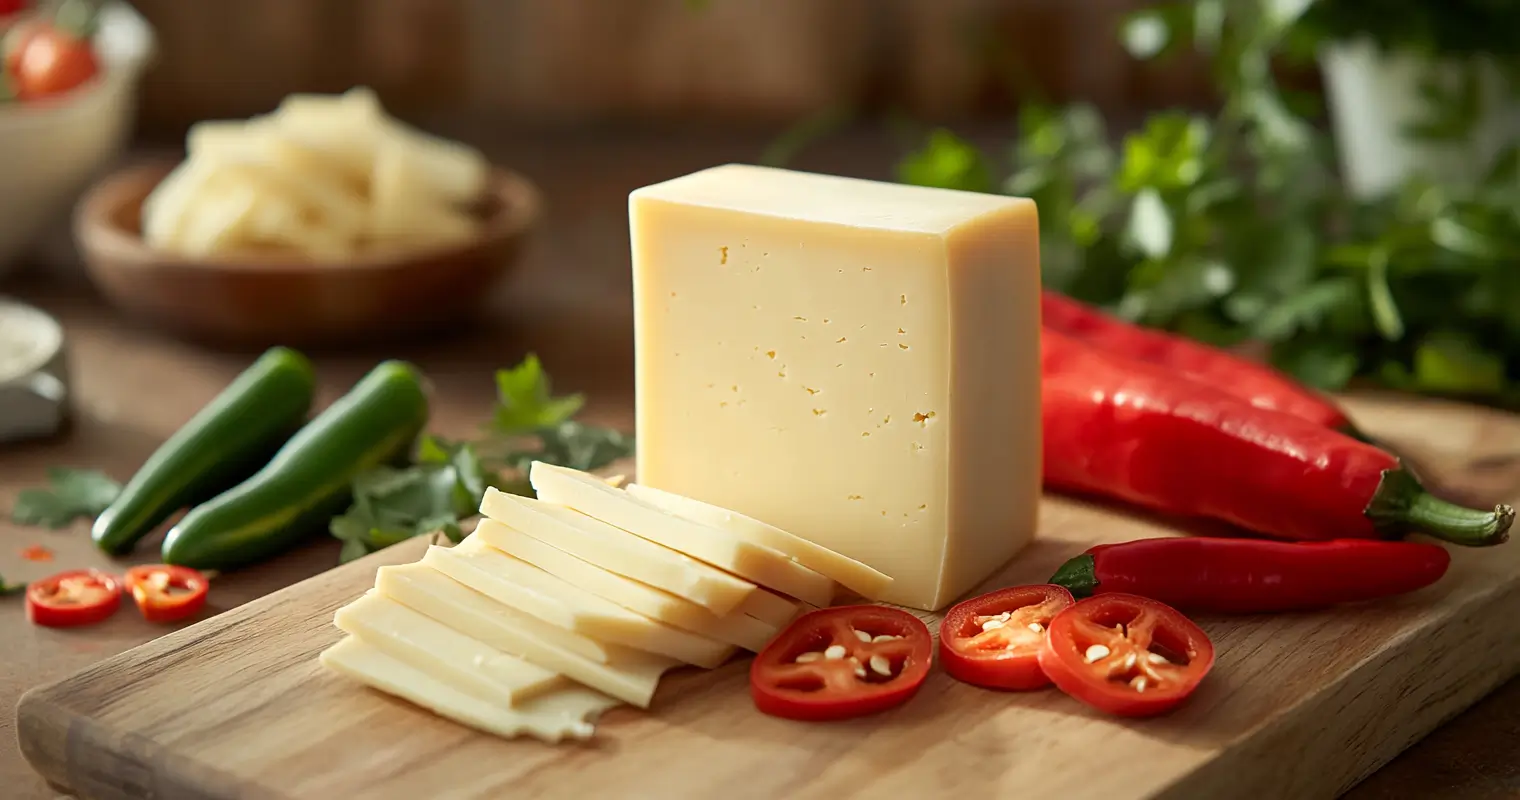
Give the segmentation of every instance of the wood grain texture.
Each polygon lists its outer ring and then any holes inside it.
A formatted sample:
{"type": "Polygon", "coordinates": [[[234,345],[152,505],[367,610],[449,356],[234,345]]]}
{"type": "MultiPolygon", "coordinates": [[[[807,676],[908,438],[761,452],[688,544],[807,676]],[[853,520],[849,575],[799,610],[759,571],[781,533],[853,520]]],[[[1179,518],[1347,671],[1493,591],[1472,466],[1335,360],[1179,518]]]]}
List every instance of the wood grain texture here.
{"type": "MultiPolygon", "coordinates": [[[[666,679],[649,713],[623,708],[606,715],[594,745],[559,748],[480,735],[320,670],[314,657],[340,636],[330,623],[333,611],[371,586],[377,566],[417,559],[423,543],[414,541],[351,564],[123,654],[22,698],[18,720],[24,753],[44,776],[86,798],[172,796],[311,798],[342,796],[385,797],[594,796],[863,798],[946,794],[1135,797],[1328,797],[1339,793],[1520,670],[1520,547],[1456,552],[1451,573],[1433,588],[1392,601],[1314,613],[1252,618],[1200,618],[1220,650],[1216,671],[1189,703],[1171,716],[1136,723],[1104,718],[1055,691],[999,695],[959,684],[936,670],[913,703],[878,718],[811,726],[764,717],[752,709],[743,659],[710,672],[683,670],[666,679]],[[1116,768],[1094,769],[1094,753],[1116,768]]],[[[1353,407],[1368,429],[1386,434],[1431,474],[1455,474],[1490,447],[1515,452],[1520,421],[1480,412],[1453,418],[1450,406],[1372,399],[1353,407]]],[[[1091,544],[1179,530],[1178,525],[1065,498],[1046,498],[1039,540],[983,587],[1042,581],[1063,560],[1091,544]]]]}

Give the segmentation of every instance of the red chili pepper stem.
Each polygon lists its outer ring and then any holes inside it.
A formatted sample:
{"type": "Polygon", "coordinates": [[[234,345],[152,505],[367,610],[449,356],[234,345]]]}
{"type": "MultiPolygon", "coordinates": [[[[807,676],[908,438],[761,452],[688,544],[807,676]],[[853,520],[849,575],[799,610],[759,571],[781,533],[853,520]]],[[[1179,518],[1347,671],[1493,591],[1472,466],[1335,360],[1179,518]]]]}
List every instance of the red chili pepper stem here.
{"type": "Polygon", "coordinates": [[[1425,490],[1413,474],[1403,467],[1384,471],[1377,488],[1364,511],[1378,533],[1388,538],[1399,538],[1410,532],[1420,532],[1453,544],[1468,546],[1491,546],[1505,542],[1515,517],[1515,510],[1507,504],[1497,504],[1491,512],[1471,509],[1441,500],[1425,490]]]}
{"type": "Polygon", "coordinates": [[[1064,587],[1076,598],[1084,598],[1093,595],[1100,583],[1096,575],[1096,560],[1093,554],[1085,553],[1069,560],[1060,566],[1050,579],[1050,583],[1064,587]]]}

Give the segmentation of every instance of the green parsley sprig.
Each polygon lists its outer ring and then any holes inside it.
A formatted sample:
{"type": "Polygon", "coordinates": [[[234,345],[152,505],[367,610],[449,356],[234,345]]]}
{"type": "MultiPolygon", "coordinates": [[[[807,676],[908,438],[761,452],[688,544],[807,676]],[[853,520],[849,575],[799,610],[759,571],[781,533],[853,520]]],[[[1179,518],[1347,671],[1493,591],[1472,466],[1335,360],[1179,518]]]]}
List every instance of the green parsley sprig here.
{"type": "Polygon", "coordinates": [[[120,493],[122,486],[102,472],[61,467],[47,469],[48,488],[23,490],[18,496],[11,514],[12,521],[18,524],[42,526],[54,529],[66,527],[78,519],[83,518],[92,520],[106,509],[120,493]]]}
{"type": "Polygon", "coordinates": [[[353,504],[347,512],[331,521],[331,534],[343,542],[340,558],[345,562],[419,535],[441,532],[457,543],[462,537],[461,521],[476,514],[487,485],[516,494],[532,495],[524,478],[531,461],[538,460],[582,470],[592,470],[634,453],[632,437],[612,429],[587,425],[573,419],[585,404],[583,395],[554,396],[549,378],[536,356],[528,355],[520,365],[496,372],[497,402],[481,438],[473,442],[457,442],[429,435],[420,438],[412,464],[401,468],[387,467],[368,472],[355,479],[353,504]]]}

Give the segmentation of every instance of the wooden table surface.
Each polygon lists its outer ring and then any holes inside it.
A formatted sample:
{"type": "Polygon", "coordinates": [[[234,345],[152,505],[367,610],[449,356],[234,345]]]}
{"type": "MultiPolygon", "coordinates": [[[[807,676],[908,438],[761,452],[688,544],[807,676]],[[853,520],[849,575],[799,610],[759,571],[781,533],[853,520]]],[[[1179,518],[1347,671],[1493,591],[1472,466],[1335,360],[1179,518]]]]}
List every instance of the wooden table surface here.
{"type": "MultiPolygon", "coordinates": [[[[632,418],[632,353],[625,194],[637,186],[720,162],[754,160],[767,136],[729,133],[669,133],[483,136],[472,126],[459,132],[540,182],[548,202],[547,221],[516,274],[493,295],[488,312],[447,337],[386,348],[315,354],[324,401],[338,395],[381,357],[399,356],[416,362],[438,387],[432,428],[443,435],[465,435],[485,416],[493,397],[492,369],[514,363],[526,352],[538,352],[560,390],[587,393],[587,419],[629,428],[632,418]]],[[[168,339],[125,323],[106,307],[77,275],[63,274],[0,286],[56,314],[64,324],[69,338],[77,419],[65,437],[23,446],[0,446],[0,509],[8,509],[16,491],[40,481],[47,466],[97,467],[123,479],[165,438],[249,362],[250,354],[212,351],[168,339]]],[[[1499,798],[1520,796],[1520,684],[1518,678],[1416,745],[1349,793],[1348,798],[1499,798]]],[[[72,633],[38,629],[26,623],[19,599],[0,602],[0,784],[6,797],[27,800],[54,796],[21,759],[14,740],[13,704],[23,691],[153,638],[163,631],[126,613],[97,628],[72,633]]],[[[0,517],[0,574],[17,581],[59,569],[110,563],[93,549],[84,524],[59,533],[15,526],[0,517]],[[40,543],[56,553],[52,564],[29,563],[20,557],[21,548],[40,543]]],[[[337,542],[320,539],[275,561],[215,580],[213,610],[230,608],[337,564],[337,542]]],[[[883,178],[894,149],[883,136],[863,134],[815,148],[797,166],[883,178]]],[[[1511,485],[1520,491],[1520,464],[1514,464],[1511,485]]],[[[150,560],[156,542],[142,548],[150,560]]]]}

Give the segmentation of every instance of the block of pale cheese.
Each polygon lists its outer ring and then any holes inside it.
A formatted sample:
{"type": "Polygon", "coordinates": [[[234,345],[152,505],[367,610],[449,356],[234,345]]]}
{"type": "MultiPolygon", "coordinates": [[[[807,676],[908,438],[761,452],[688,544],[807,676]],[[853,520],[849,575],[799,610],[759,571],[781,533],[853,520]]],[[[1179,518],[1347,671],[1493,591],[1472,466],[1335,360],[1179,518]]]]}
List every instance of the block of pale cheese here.
{"type": "Polygon", "coordinates": [[[1026,199],[907,186],[730,164],[639,189],[629,197],[635,303],[638,482],[738,512],[866,564],[893,579],[879,599],[925,609],[940,608],[979,583],[1027,544],[1034,535],[1040,484],[1038,225],[1034,203],[1026,199]]]}

